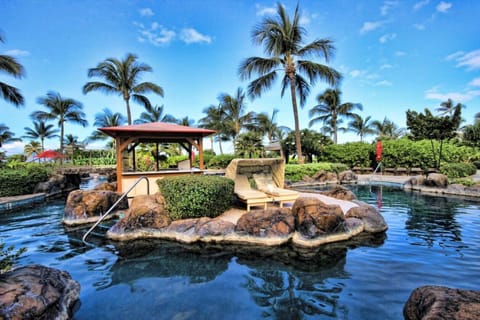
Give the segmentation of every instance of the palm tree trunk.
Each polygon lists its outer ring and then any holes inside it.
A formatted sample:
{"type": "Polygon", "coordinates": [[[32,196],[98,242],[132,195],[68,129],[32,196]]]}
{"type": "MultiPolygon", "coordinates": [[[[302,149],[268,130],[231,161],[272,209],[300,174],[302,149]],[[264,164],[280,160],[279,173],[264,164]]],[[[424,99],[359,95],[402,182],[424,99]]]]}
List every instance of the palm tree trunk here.
{"type": "MultiPolygon", "coordinates": [[[[64,122],[62,121],[60,125],[61,127],[60,145],[60,152],[63,156],[63,151],[64,145],[63,147],[64,135],[64,122]]],[[[60,158],[60,164],[63,164],[63,158],[60,158]]]]}
{"type": "Polygon", "coordinates": [[[301,141],[300,130],[298,114],[298,110],[296,98],[295,85],[295,80],[291,78],[290,81],[291,97],[292,101],[293,113],[294,115],[295,131],[296,151],[298,159],[298,164],[303,164],[304,160],[302,154],[301,141]]]}
{"type": "Polygon", "coordinates": [[[125,99],[124,97],[125,103],[126,101],[127,115],[128,121],[128,125],[131,125],[132,123],[131,111],[130,108],[129,99],[125,99]]]}
{"type": "Polygon", "coordinates": [[[221,140],[217,141],[219,142],[219,146],[220,154],[223,155],[223,150],[221,142],[221,140]]]}

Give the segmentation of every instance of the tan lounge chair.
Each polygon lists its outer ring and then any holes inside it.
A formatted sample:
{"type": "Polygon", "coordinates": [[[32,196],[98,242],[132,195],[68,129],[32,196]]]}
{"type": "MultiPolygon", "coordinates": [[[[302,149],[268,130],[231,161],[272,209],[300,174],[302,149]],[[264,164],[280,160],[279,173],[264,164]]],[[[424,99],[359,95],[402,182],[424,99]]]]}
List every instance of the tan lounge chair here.
{"type": "Polygon", "coordinates": [[[261,191],[265,192],[269,196],[273,197],[273,201],[278,202],[280,207],[283,207],[283,203],[294,202],[298,198],[299,194],[297,191],[291,190],[286,189],[278,187],[274,181],[271,175],[261,174],[254,174],[253,177],[255,181],[257,188],[261,191]]]}
{"type": "Polygon", "coordinates": [[[265,193],[251,188],[247,176],[243,175],[236,175],[235,182],[234,191],[237,196],[239,200],[247,205],[247,211],[250,211],[250,206],[258,206],[262,205],[267,210],[267,203],[272,202],[272,198],[267,196],[265,193]]]}

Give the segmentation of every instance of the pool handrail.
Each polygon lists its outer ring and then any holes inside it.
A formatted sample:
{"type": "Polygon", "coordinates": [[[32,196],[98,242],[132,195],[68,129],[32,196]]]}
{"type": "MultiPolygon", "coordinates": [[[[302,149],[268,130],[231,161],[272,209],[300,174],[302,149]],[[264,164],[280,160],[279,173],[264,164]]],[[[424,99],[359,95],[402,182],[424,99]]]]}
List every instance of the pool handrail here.
{"type": "Polygon", "coordinates": [[[95,229],[106,216],[110,214],[117,205],[126,197],[127,197],[128,193],[133,190],[133,189],[141,180],[145,179],[147,182],[147,193],[149,196],[150,192],[150,183],[148,177],[144,176],[140,176],[135,182],[125,193],[123,193],[121,197],[104,213],[84,235],[82,238],[82,242],[87,245],[89,244],[86,240],[86,239],[91,232],[95,229]]]}

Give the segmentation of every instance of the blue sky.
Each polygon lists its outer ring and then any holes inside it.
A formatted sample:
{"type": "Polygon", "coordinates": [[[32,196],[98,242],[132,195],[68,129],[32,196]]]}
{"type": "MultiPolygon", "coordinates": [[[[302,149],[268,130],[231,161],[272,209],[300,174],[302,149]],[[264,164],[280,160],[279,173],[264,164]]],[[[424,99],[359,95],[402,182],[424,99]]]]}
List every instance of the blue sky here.
{"type": "MultiPolygon", "coordinates": [[[[145,74],[142,80],[154,82],[164,88],[165,98],[149,95],[152,104],[164,105],[166,112],[178,118],[187,117],[197,120],[204,116],[202,109],[216,103],[219,93],[234,94],[239,86],[246,89],[248,82],[239,79],[237,72],[240,61],[251,56],[263,56],[262,47],[252,45],[251,29],[267,15],[274,14],[276,3],[272,1],[170,0],[157,1],[107,0],[68,1],[64,0],[0,0],[0,29],[6,41],[0,45],[0,53],[14,55],[26,70],[26,77],[19,80],[1,74],[2,80],[20,89],[26,99],[25,107],[18,109],[4,101],[0,101],[0,123],[4,123],[19,137],[24,135],[24,127],[34,127],[29,116],[34,110],[43,110],[36,100],[51,90],[82,102],[90,124],[88,128],[66,124],[66,133],[72,133],[82,140],[92,133],[95,114],[106,107],[126,114],[124,103],[119,97],[95,92],[84,95],[81,87],[88,81],[87,70],[109,57],[122,58],[128,53],[133,53],[153,68],[153,72],[145,74]]],[[[463,114],[467,124],[473,123],[473,114],[480,111],[480,51],[478,15],[480,11],[480,1],[471,0],[453,1],[423,0],[411,1],[389,0],[379,1],[369,0],[299,1],[302,15],[302,24],[308,32],[307,43],[319,37],[333,39],[336,52],[329,64],[343,74],[342,101],[361,103],[363,107],[362,116],[380,120],[386,117],[405,128],[405,110],[410,109],[421,111],[428,107],[432,111],[449,98],[466,105],[463,114]]],[[[248,102],[248,110],[271,113],[274,108],[279,109],[278,123],[293,128],[293,118],[290,97],[280,98],[280,84],[276,83],[271,90],[258,99],[248,102]]],[[[316,103],[316,96],[328,87],[320,82],[313,88],[305,106],[300,112],[301,127],[308,127],[308,112],[316,103]]],[[[9,154],[23,151],[22,142],[2,146],[9,154]]],[[[359,137],[351,134],[339,134],[339,142],[358,141],[359,137]]],[[[298,1],[283,1],[291,16],[298,1]]],[[[133,103],[132,110],[134,120],[143,110],[142,106],[133,103]]],[[[46,142],[47,147],[58,148],[59,141],[55,138],[46,142]]],[[[89,146],[100,147],[102,143],[89,146]]]]}

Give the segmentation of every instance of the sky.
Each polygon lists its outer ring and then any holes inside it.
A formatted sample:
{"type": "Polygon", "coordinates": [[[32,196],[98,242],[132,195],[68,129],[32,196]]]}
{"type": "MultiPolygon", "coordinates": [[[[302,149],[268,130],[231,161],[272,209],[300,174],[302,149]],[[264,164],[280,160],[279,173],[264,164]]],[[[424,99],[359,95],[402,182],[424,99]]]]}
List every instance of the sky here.
{"type": "MultiPolygon", "coordinates": [[[[20,89],[25,98],[25,106],[18,108],[0,99],[0,121],[20,138],[25,134],[25,127],[34,127],[30,115],[35,110],[47,110],[36,101],[50,90],[82,102],[89,124],[87,128],[67,123],[65,129],[82,140],[94,131],[95,114],[106,108],[126,114],[125,105],[121,97],[100,92],[82,93],[83,84],[97,79],[87,77],[87,70],[108,58],[123,59],[128,52],[136,54],[139,61],[152,66],[153,72],[143,74],[142,80],[156,83],[164,89],[165,96],[147,95],[153,105],[164,105],[165,112],[179,118],[188,117],[197,121],[204,116],[203,109],[211,105],[218,105],[218,96],[223,93],[234,95],[238,87],[246,89],[249,82],[240,80],[237,69],[244,58],[265,55],[262,46],[252,44],[251,33],[253,28],[267,16],[276,15],[275,1],[207,0],[78,0],[0,0],[0,30],[6,42],[0,44],[0,53],[14,56],[25,68],[26,76],[19,80],[2,73],[0,80],[20,89]]],[[[480,111],[480,26],[478,22],[480,0],[415,0],[411,1],[391,0],[317,0],[313,1],[298,1],[302,18],[301,23],[307,32],[305,44],[316,39],[328,38],[334,42],[335,54],[328,63],[321,59],[315,60],[338,70],[344,76],[340,86],[342,102],[362,103],[363,110],[358,112],[363,117],[371,116],[372,120],[390,119],[400,127],[406,127],[405,112],[409,109],[421,112],[427,107],[432,111],[449,98],[466,106],[461,113],[467,125],[473,123],[474,114],[480,111]]],[[[274,108],[279,109],[277,124],[294,128],[293,113],[288,92],[281,98],[280,82],[259,98],[247,101],[247,111],[272,113],[274,108]]],[[[300,126],[308,129],[308,111],[317,104],[316,97],[329,87],[320,81],[312,88],[305,105],[300,111],[300,126]]],[[[7,154],[22,153],[27,138],[21,142],[4,144],[2,148],[7,154]]],[[[352,133],[339,133],[339,142],[358,141],[359,137],[352,133]]],[[[293,16],[297,1],[282,1],[289,15],[293,16]]],[[[140,104],[131,103],[134,120],[145,110],[140,104]]],[[[46,148],[59,148],[58,137],[46,141],[46,148]]],[[[88,144],[89,149],[103,147],[105,142],[88,144]]],[[[310,128],[320,131],[320,124],[310,128]]]]}

